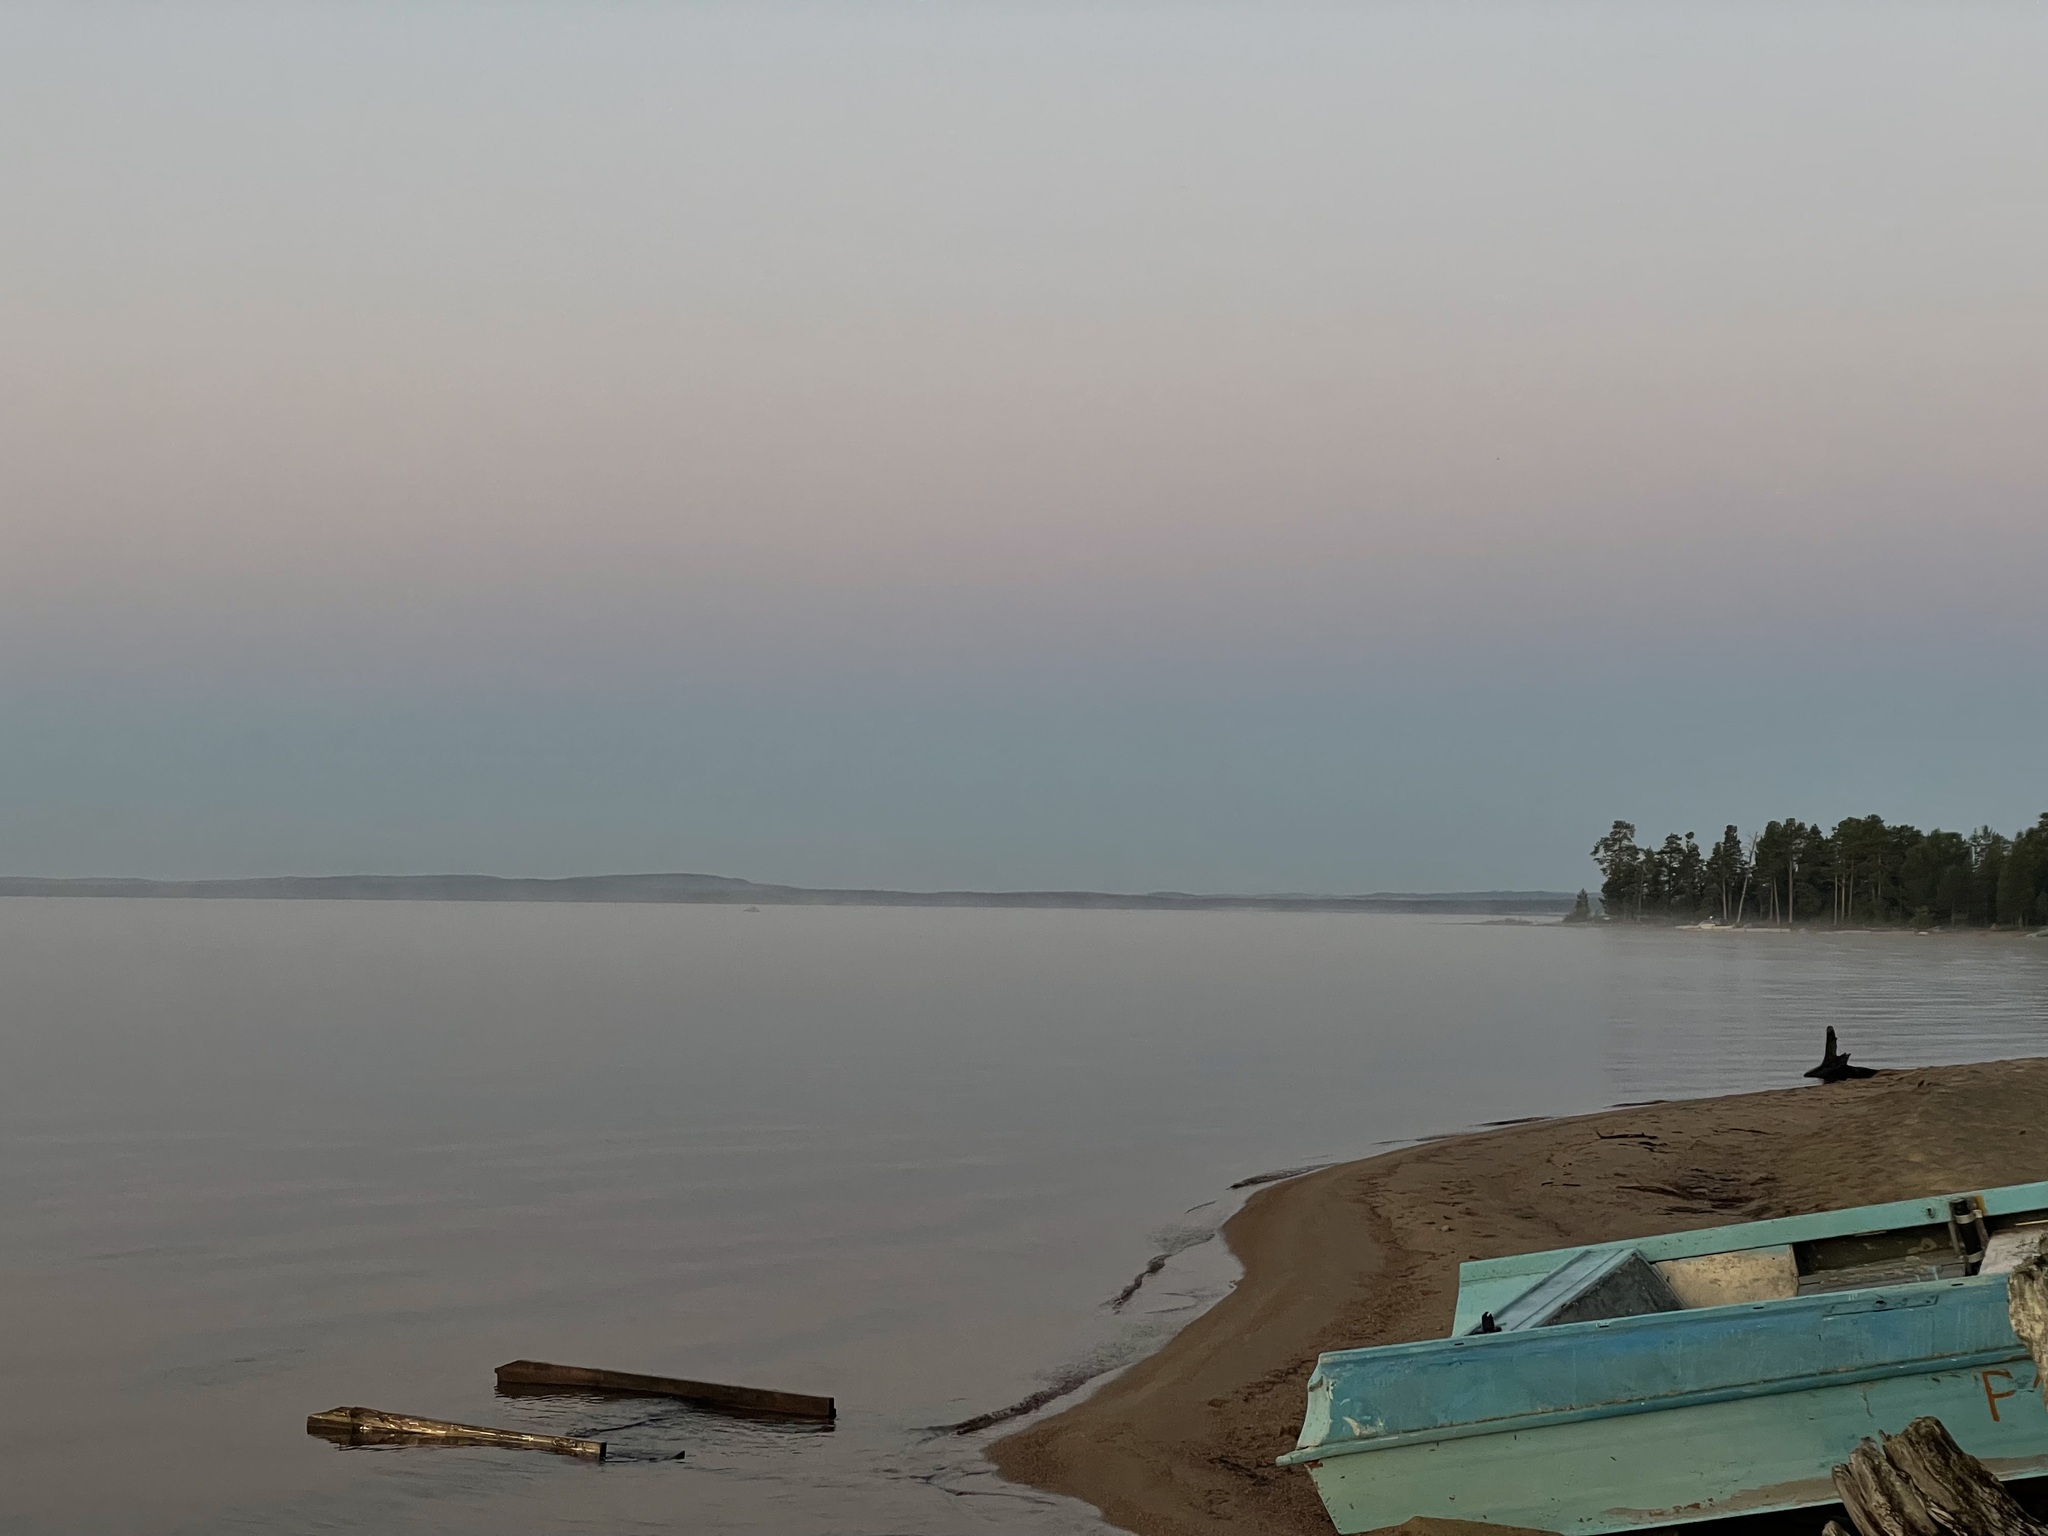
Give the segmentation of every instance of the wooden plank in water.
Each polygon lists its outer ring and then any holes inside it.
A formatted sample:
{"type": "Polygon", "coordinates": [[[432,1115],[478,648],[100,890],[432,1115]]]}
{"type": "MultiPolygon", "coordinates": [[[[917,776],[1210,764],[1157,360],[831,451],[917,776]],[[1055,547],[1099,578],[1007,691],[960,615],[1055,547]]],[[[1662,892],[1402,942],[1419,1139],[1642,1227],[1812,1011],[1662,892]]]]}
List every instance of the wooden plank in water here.
{"type": "Polygon", "coordinates": [[[603,1460],[607,1446],[602,1441],[535,1434],[409,1416],[356,1406],[345,1406],[310,1415],[307,1421],[307,1433],[324,1438],[360,1444],[403,1443],[473,1444],[540,1450],[603,1460]]]}
{"type": "Polygon", "coordinates": [[[526,1360],[517,1360],[498,1367],[496,1373],[500,1386],[553,1386],[641,1395],[669,1396],[701,1406],[827,1422],[837,1418],[834,1398],[526,1360]]]}

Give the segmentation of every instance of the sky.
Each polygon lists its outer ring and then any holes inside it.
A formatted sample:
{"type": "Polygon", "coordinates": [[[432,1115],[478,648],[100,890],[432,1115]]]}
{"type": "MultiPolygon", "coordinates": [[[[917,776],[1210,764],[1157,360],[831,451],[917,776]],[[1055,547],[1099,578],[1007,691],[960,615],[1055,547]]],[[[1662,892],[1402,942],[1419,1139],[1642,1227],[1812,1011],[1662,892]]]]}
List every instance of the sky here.
{"type": "Polygon", "coordinates": [[[0,7],[0,875],[701,871],[807,884],[1217,890],[1575,888],[1596,878],[1585,852],[1616,816],[1651,834],[1852,815],[2012,830],[2048,807],[2048,11],[2029,4],[702,4],[385,4],[0,7]]]}

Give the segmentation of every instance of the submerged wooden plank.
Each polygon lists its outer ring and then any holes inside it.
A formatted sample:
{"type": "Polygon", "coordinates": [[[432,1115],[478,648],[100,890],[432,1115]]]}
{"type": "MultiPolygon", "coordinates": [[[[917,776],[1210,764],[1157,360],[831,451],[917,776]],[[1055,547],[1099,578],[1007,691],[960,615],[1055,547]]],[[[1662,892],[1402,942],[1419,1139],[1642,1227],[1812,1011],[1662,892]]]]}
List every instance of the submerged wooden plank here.
{"type": "Polygon", "coordinates": [[[307,1433],[324,1438],[358,1444],[423,1443],[486,1445],[547,1451],[603,1460],[607,1446],[602,1441],[535,1434],[410,1416],[356,1406],[344,1406],[311,1415],[307,1421],[307,1433]]]}
{"type": "Polygon", "coordinates": [[[566,1387],[630,1394],[673,1397],[696,1405],[817,1421],[832,1421],[837,1417],[834,1398],[527,1360],[517,1360],[498,1367],[496,1373],[499,1385],[566,1387]]]}

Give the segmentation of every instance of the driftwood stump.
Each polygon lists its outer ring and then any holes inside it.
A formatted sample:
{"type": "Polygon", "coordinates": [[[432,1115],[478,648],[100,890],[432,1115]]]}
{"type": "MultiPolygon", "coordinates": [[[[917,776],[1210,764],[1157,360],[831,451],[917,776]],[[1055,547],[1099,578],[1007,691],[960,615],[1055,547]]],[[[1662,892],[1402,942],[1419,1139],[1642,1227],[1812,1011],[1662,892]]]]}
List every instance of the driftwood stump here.
{"type": "Polygon", "coordinates": [[[1848,1462],[1833,1469],[1834,1484],[1861,1536],[2048,1536],[2048,1529],[2025,1512],[1983,1464],[1960,1448],[1937,1418],[1914,1419],[1901,1433],[1859,1443],[1848,1462]]]}
{"type": "Polygon", "coordinates": [[[2037,1255],[2023,1261],[2012,1270],[2008,1277],[2008,1308],[2011,1327],[2033,1358],[2038,1370],[2048,1374],[2048,1257],[2037,1255]]]}
{"type": "MultiPolygon", "coordinates": [[[[1860,1442],[1846,1463],[1833,1468],[1833,1481],[1859,1536],[2048,1536],[2048,1527],[2025,1512],[1981,1462],[1961,1449],[1938,1419],[1922,1416],[1898,1433],[1860,1442]]],[[[2036,1256],[2016,1267],[2008,1277],[2009,1317],[2015,1335],[2026,1345],[2044,1379],[2048,1377],[2048,1258],[2036,1256]]],[[[1830,1521],[1822,1536],[1851,1536],[1838,1523],[1830,1521]]]]}

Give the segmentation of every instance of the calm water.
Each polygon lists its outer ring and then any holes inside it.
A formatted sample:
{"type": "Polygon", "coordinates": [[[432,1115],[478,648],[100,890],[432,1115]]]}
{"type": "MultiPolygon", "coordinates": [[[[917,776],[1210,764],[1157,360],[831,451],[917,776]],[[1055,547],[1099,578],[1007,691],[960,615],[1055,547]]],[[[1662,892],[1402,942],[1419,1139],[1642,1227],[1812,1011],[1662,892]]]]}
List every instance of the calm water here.
{"type": "Polygon", "coordinates": [[[927,1433],[1145,1347],[1230,1282],[1222,1244],[1204,1243],[1238,1178],[1491,1120],[1796,1081],[1829,1021],[1875,1066],[2037,1053],[2048,1047],[2048,942],[2011,939],[1612,933],[1380,916],[83,901],[0,900],[0,1527],[12,1532],[1100,1532],[1088,1510],[1002,1485],[982,1468],[975,1439],[927,1433]],[[495,1398],[490,1367],[520,1355],[836,1394],[843,1414],[833,1433],[744,1424],[640,1402],[495,1398]],[[303,1434],[305,1414],[342,1403],[611,1438],[608,1465],[481,1449],[338,1450],[303,1434]],[[1121,1315],[1103,1305],[1158,1251],[1183,1250],[1121,1315]]]}

